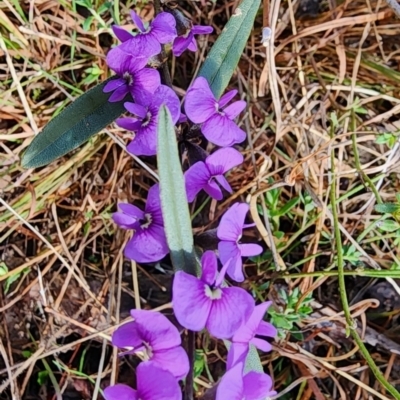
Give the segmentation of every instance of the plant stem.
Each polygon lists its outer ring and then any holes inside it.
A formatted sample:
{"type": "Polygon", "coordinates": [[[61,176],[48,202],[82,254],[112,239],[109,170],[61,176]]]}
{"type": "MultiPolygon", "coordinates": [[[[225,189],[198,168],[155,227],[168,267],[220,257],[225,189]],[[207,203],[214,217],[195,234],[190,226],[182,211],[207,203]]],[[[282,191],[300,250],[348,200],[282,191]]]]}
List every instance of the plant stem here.
{"type": "Polygon", "coordinates": [[[193,400],[193,389],[194,381],[193,370],[195,358],[195,334],[193,331],[189,331],[185,341],[187,353],[188,353],[190,369],[185,381],[185,385],[184,400],[193,400]]]}
{"type": "MultiPolygon", "coordinates": [[[[162,62],[160,70],[161,79],[162,83],[163,83],[171,88],[172,88],[172,81],[170,73],[168,66],[168,58],[165,52],[165,48],[164,45],[161,45],[161,49],[162,49],[160,54],[161,62],[162,62]]],[[[154,5],[155,15],[160,14],[158,13],[162,12],[160,0],[154,0],[154,5]]]]}
{"type": "MultiPolygon", "coordinates": [[[[335,158],[334,149],[331,152],[331,183],[330,198],[332,209],[332,214],[337,256],[338,279],[340,296],[348,330],[349,330],[360,351],[363,355],[372,372],[380,383],[395,399],[400,400],[400,394],[385,378],[375,363],[354,326],[356,322],[352,318],[348,302],[345,283],[345,278],[343,252],[337,209],[336,192],[336,183],[334,175],[335,169],[335,158]]],[[[333,138],[333,129],[331,135],[333,138]]]]}

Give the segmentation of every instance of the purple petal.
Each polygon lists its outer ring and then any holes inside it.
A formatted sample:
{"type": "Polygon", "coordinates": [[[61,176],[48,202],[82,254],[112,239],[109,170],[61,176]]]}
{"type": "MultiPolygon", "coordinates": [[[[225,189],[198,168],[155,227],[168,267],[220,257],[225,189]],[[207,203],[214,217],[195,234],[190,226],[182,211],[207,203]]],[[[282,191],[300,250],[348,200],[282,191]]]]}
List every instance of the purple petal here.
{"type": "Polygon", "coordinates": [[[232,193],[232,189],[225,177],[222,175],[218,175],[214,177],[220,186],[222,186],[228,193],[232,193]]]}
{"type": "Polygon", "coordinates": [[[242,257],[252,257],[261,254],[263,250],[262,247],[256,244],[239,244],[239,248],[242,257]]]}
{"type": "Polygon", "coordinates": [[[216,395],[216,400],[243,400],[243,363],[240,363],[225,373],[218,385],[216,395]]]}
{"type": "Polygon", "coordinates": [[[205,283],[210,286],[214,285],[217,273],[218,268],[218,264],[216,254],[212,251],[205,251],[201,259],[202,271],[201,280],[205,283]]]}
{"type": "Polygon", "coordinates": [[[103,89],[103,92],[106,93],[111,92],[126,84],[126,82],[125,80],[121,78],[116,78],[118,79],[113,79],[108,82],[103,89]]]}
{"type": "Polygon", "coordinates": [[[118,102],[124,99],[124,98],[129,92],[128,85],[124,84],[126,85],[123,85],[114,90],[108,100],[110,102],[118,102]]]}
{"type": "Polygon", "coordinates": [[[224,112],[227,117],[232,120],[236,118],[243,110],[246,106],[247,103],[244,101],[237,101],[232,104],[226,107],[223,112],[224,112]]]}
{"type": "Polygon", "coordinates": [[[204,188],[204,191],[211,197],[216,200],[222,200],[223,196],[223,194],[217,183],[213,180],[210,180],[204,188]]]}
{"type": "MultiPolygon", "coordinates": [[[[242,130],[231,120],[225,115],[223,115],[216,113],[205,121],[201,127],[201,131],[208,141],[216,145],[223,147],[228,147],[234,145],[234,144],[243,142],[246,138],[246,133],[242,130]]],[[[188,117],[193,120],[190,116],[188,117]]]]}
{"type": "Polygon", "coordinates": [[[206,286],[202,281],[193,276],[181,271],[175,273],[173,285],[173,308],[178,322],[185,328],[195,331],[201,331],[205,326],[210,312],[212,300],[205,295],[206,286]]]}
{"type": "Polygon", "coordinates": [[[151,24],[151,35],[154,35],[159,42],[163,44],[173,41],[177,34],[175,29],[176,23],[175,18],[170,14],[165,12],[161,12],[163,13],[158,14],[151,24]]]}
{"type": "Polygon", "coordinates": [[[141,128],[137,130],[134,138],[127,147],[127,150],[131,153],[138,156],[144,155],[148,156],[155,155],[157,151],[157,138],[156,125],[155,121],[157,114],[152,117],[152,121],[145,127],[141,126],[141,128]]]}
{"type": "Polygon", "coordinates": [[[141,18],[139,16],[134,10],[131,10],[130,14],[132,19],[139,31],[144,32],[146,32],[146,29],[141,18]]]}
{"type": "Polygon", "coordinates": [[[195,38],[193,37],[191,41],[188,46],[188,50],[193,51],[191,52],[196,52],[198,49],[197,43],[195,38]]]}
{"type": "Polygon", "coordinates": [[[243,282],[244,280],[243,270],[242,266],[243,266],[241,257],[240,252],[235,242],[225,241],[221,241],[218,245],[218,250],[221,262],[224,264],[222,265],[228,264],[227,270],[227,274],[228,274],[230,278],[237,282],[243,282]]]}
{"type": "Polygon", "coordinates": [[[145,310],[132,309],[131,314],[135,321],[134,323],[137,327],[138,332],[139,331],[143,341],[144,341],[150,345],[153,351],[165,350],[181,345],[181,338],[178,330],[162,313],[145,310]]]}
{"type": "Polygon", "coordinates": [[[193,202],[196,196],[207,184],[211,177],[209,171],[204,162],[200,161],[191,166],[184,174],[185,178],[185,183],[187,198],[189,203],[193,202]]]}
{"type": "Polygon", "coordinates": [[[264,373],[259,373],[251,371],[245,375],[243,379],[243,392],[245,400],[263,400],[276,394],[276,392],[271,390],[273,386],[272,380],[270,376],[264,373]]]}
{"type": "Polygon", "coordinates": [[[194,25],[191,31],[194,34],[203,34],[203,35],[212,33],[213,32],[213,28],[212,26],[208,26],[194,25]]]}
{"type": "Polygon", "coordinates": [[[138,396],[137,391],[124,384],[115,384],[117,385],[110,386],[104,389],[104,394],[105,400],[139,400],[138,396]]]}
{"type": "MultiPolygon", "coordinates": [[[[145,209],[145,212],[148,213],[152,214],[152,218],[154,222],[155,221],[154,214],[156,213],[160,213],[161,211],[160,190],[159,184],[157,183],[150,187],[150,188],[148,192],[145,209]]],[[[162,218],[161,220],[156,222],[162,222],[162,218]]]]}
{"type": "Polygon", "coordinates": [[[131,348],[134,350],[138,348],[142,347],[143,343],[143,338],[142,338],[137,325],[135,322],[128,322],[115,330],[112,336],[112,344],[119,348],[131,348]]]}
{"type": "Polygon", "coordinates": [[[145,118],[147,113],[147,109],[141,105],[136,103],[129,102],[125,102],[124,105],[125,109],[131,113],[132,114],[139,117],[140,119],[144,119],[145,118]]]}
{"type": "Polygon", "coordinates": [[[198,77],[190,88],[187,92],[185,99],[185,110],[187,117],[195,123],[203,123],[211,117],[217,112],[217,103],[213,94],[206,79],[202,77],[198,77]]]}
{"type": "Polygon", "coordinates": [[[193,35],[189,33],[188,37],[180,36],[175,38],[172,48],[174,56],[179,57],[189,46],[193,38],[193,35]]]}
{"type": "Polygon", "coordinates": [[[253,345],[258,349],[264,352],[269,352],[273,349],[272,348],[271,344],[267,341],[263,339],[258,338],[254,338],[249,342],[253,345]]]}
{"type": "Polygon", "coordinates": [[[236,166],[243,163],[243,157],[241,153],[233,148],[223,148],[218,150],[206,158],[205,162],[207,165],[212,175],[221,175],[225,173],[236,166]]]}
{"type": "Polygon", "coordinates": [[[229,370],[239,363],[244,363],[246,359],[247,355],[249,351],[249,344],[242,343],[238,343],[232,342],[228,352],[227,361],[227,370],[229,370]]]}
{"type": "Polygon", "coordinates": [[[131,39],[134,36],[129,32],[127,31],[123,28],[117,25],[112,25],[112,29],[117,38],[122,42],[124,42],[131,39]]]}
{"type": "Polygon", "coordinates": [[[184,378],[187,374],[189,370],[189,362],[188,357],[185,351],[182,346],[178,346],[167,350],[156,351],[151,358],[150,362],[154,363],[161,368],[166,370],[170,372],[179,380],[184,378]]]}
{"type": "Polygon", "coordinates": [[[222,294],[220,299],[213,300],[213,301],[210,313],[206,326],[210,333],[217,338],[224,339],[230,338],[239,328],[243,322],[247,319],[254,309],[254,301],[252,298],[244,289],[236,287],[232,287],[228,288],[221,288],[222,294]]]}
{"type": "Polygon", "coordinates": [[[224,107],[226,105],[235,97],[238,92],[237,90],[230,90],[219,99],[218,104],[220,109],[224,107]]]}
{"type": "Polygon", "coordinates": [[[134,218],[136,218],[140,219],[144,217],[144,214],[142,210],[141,210],[137,207],[131,204],[127,203],[118,203],[118,206],[123,213],[134,218]]]}
{"type": "Polygon", "coordinates": [[[165,85],[160,85],[151,98],[151,107],[159,109],[162,104],[166,105],[170,111],[173,123],[175,124],[178,120],[181,114],[180,109],[181,108],[179,99],[175,92],[172,89],[165,85]]]}
{"type": "Polygon", "coordinates": [[[126,72],[133,73],[145,67],[147,63],[149,56],[146,52],[138,52],[138,45],[137,41],[133,41],[134,37],[130,40],[110,50],[107,55],[106,61],[108,66],[118,74],[122,76],[126,72]],[[129,48],[133,53],[133,54],[125,51],[124,48],[129,48]]]}
{"type": "Polygon", "coordinates": [[[119,203],[118,206],[122,212],[118,212],[114,213],[112,217],[115,223],[122,228],[127,229],[136,229],[139,220],[143,218],[144,214],[142,210],[135,206],[127,203],[119,203]]]}
{"type": "Polygon", "coordinates": [[[134,98],[139,97],[137,91],[145,91],[152,94],[156,91],[161,84],[159,71],[151,68],[145,68],[135,73],[134,79],[134,98]]]}
{"type": "MultiPolygon", "coordinates": [[[[219,226],[218,225],[217,235],[220,240],[232,241],[235,242],[241,237],[242,233],[243,226],[246,215],[249,209],[249,205],[245,203],[234,203],[224,214],[221,219],[219,226]]],[[[223,261],[221,260],[224,264],[227,260],[223,261]]]]}
{"type": "Polygon", "coordinates": [[[271,304],[271,302],[267,301],[256,306],[248,320],[240,328],[235,334],[232,339],[233,342],[248,343],[253,339],[262,320],[268,308],[271,304]]]}
{"type": "Polygon", "coordinates": [[[123,43],[119,46],[123,51],[133,57],[134,61],[139,54],[146,59],[146,64],[150,57],[157,55],[161,52],[161,46],[155,37],[150,34],[138,34],[127,41],[123,43]]]}
{"type": "Polygon", "coordinates": [[[115,224],[116,223],[120,228],[127,229],[136,229],[140,224],[137,218],[133,218],[124,214],[125,213],[119,212],[115,212],[117,213],[113,213],[112,218],[115,224]]]}
{"type": "Polygon", "coordinates": [[[142,125],[142,121],[139,121],[135,118],[125,117],[127,118],[118,118],[116,121],[117,125],[122,128],[127,130],[130,131],[134,132],[140,129],[142,125]]]}
{"type": "Polygon", "coordinates": [[[126,245],[124,253],[126,257],[137,262],[142,263],[156,262],[162,259],[165,255],[169,253],[168,245],[167,245],[163,227],[152,224],[152,226],[146,229],[141,229],[136,231],[132,239],[126,245]]]}
{"type": "Polygon", "coordinates": [[[271,324],[265,321],[261,321],[257,329],[256,334],[260,336],[265,336],[275,338],[277,334],[277,329],[271,324]]]}
{"type": "Polygon", "coordinates": [[[180,123],[186,123],[188,120],[187,116],[183,113],[181,111],[178,121],[180,123]]]}
{"type": "Polygon", "coordinates": [[[241,261],[241,255],[236,242],[230,241],[220,241],[218,244],[218,249],[220,260],[224,266],[227,262],[237,258],[241,261]]]}
{"type": "Polygon", "coordinates": [[[136,368],[136,373],[138,382],[137,386],[138,388],[137,392],[138,396],[141,400],[182,400],[182,393],[177,380],[170,372],[162,369],[153,364],[155,363],[143,362],[136,368]]]}

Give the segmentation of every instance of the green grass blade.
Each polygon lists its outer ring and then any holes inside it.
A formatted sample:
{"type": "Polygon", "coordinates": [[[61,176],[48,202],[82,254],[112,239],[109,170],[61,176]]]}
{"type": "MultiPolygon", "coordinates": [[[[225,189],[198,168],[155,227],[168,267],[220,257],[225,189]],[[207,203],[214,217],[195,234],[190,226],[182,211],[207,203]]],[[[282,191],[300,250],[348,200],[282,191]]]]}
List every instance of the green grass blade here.
{"type": "Polygon", "coordinates": [[[255,17],[260,6],[260,0],[243,0],[231,17],[206,58],[199,72],[199,76],[206,78],[216,98],[220,97],[226,88],[229,82],[242,54],[253,26],[255,17]]]}
{"type": "Polygon", "coordinates": [[[103,129],[121,115],[124,111],[123,102],[110,103],[108,100],[110,94],[103,93],[103,89],[109,79],[91,89],[79,97],[59,114],[50,121],[39,134],[35,137],[22,157],[22,166],[25,168],[33,168],[46,165],[73,150],[85,142],[91,137],[103,129]]]}
{"type": "Polygon", "coordinates": [[[187,200],[183,175],[180,162],[174,126],[168,109],[164,105],[160,109],[158,119],[158,147],[157,156],[160,181],[160,193],[162,210],[166,235],[172,261],[175,271],[182,270],[195,276],[197,270],[194,249],[190,215],[187,200]]]}

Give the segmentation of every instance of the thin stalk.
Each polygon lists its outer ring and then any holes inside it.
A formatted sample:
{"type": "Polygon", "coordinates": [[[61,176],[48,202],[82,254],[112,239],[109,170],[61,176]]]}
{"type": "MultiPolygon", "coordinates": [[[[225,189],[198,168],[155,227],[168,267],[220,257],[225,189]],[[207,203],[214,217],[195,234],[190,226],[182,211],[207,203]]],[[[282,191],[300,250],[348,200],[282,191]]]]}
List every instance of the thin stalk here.
{"type": "MultiPolygon", "coordinates": [[[[172,81],[167,61],[168,61],[168,58],[165,52],[165,48],[164,45],[161,45],[161,49],[162,49],[160,54],[162,65],[160,69],[160,73],[162,82],[166,85],[172,88],[172,81]]],[[[155,15],[159,14],[162,10],[160,0],[154,0],[154,5],[155,15]]]]}
{"type": "Polygon", "coordinates": [[[336,183],[334,175],[335,169],[335,158],[334,151],[332,148],[331,155],[331,182],[330,199],[332,207],[332,212],[333,224],[336,246],[337,260],[338,274],[339,292],[348,330],[349,330],[360,351],[364,357],[375,377],[380,383],[396,400],[400,400],[400,394],[385,378],[375,363],[364,344],[355,327],[356,322],[352,318],[348,302],[345,283],[345,277],[343,251],[337,210],[336,191],[336,183]]]}
{"type": "MultiPolygon", "coordinates": [[[[343,276],[359,276],[373,278],[386,278],[390,277],[400,279],[400,270],[365,270],[358,268],[353,271],[343,271],[343,276]]],[[[306,273],[275,274],[270,278],[274,280],[279,279],[295,279],[299,278],[320,277],[335,277],[339,275],[338,269],[333,271],[318,271],[306,273]]]]}
{"type": "Polygon", "coordinates": [[[190,369],[185,381],[184,400],[193,400],[194,398],[193,387],[194,389],[194,370],[193,372],[195,357],[195,333],[192,331],[188,331],[188,334],[186,338],[185,345],[186,350],[188,354],[189,362],[190,369]]]}
{"type": "Polygon", "coordinates": [[[352,140],[352,147],[355,161],[355,165],[358,172],[362,178],[363,181],[367,183],[365,186],[369,187],[372,192],[374,193],[377,203],[383,203],[377,189],[376,188],[369,176],[365,174],[361,167],[361,165],[357,146],[356,137],[356,119],[354,109],[351,109],[351,118],[352,140]]]}

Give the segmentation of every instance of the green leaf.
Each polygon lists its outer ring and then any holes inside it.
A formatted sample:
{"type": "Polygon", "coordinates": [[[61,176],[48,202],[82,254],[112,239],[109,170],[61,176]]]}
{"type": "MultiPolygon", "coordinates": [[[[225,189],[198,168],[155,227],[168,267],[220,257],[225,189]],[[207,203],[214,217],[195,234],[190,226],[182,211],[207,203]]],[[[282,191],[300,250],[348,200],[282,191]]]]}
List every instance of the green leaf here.
{"type": "Polygon", "coordinates": [[[49,377],[49,373],[45,370],[41,371],[39,371],[37,379],[37,383],[41,386],[47,383],[48,377],[49,377]]]}
{"type": "Polygon", "coordinates": [[[218,98],[222,95],[229,82],[242,54],[249,36],[253,27],[255,17],[260,5],[260,0],[244,0],[236,9],[207,56],[203,65],[199,72],[199,76],[206,78],[215,96],[218,98]]]}
{"type": "Polygon", "coordinates": [[[168,109],[164,105],[159,110],[158,121],[157,137],[158,143],[157,158],[160,181],[160,191],[161,205],[166,235],[172,261],[175,271],[182,270],[193,275],[197,275],[198,269],[194,249],[191,222],[184,182],[179,156],[174,126],[168,109]]]}
{"type": "Polygon", "coordinates": [[[60,157],[75,149],[112,122],[122,114],[124,110],[123,101],[112,103],[108,101],[110,94],[103,93],[103,89],[109,79],[91,89],[79,97],[49,122],[39,134],[35,137],[22,157],[22,166],[25,168],[33,168],[46,165],[60,157]]]}
{"type": "Polygon", "coordinates": [[[90,29],[90,27],[94,19],[94,17],[92,16],[88,16],[90,17],[87,17],[83,23],[83,27],[84,31],[88,32],[90,29]]]}
{"type": "Polygon", "coordinates": [[[392,214],[399,211],[400,210],[400,206],[399,204],[391,203],[384,203],[380,204],[376,204],[375,206],[375,210],[380,213],[390,213],[392,214]]]}
{"type": "Polygon", "coordinates": [[[377,222],[377,226],[383,231],[388,232],[393,232],[399,229],[400,227],[399,223],[393,220],[383,220],[385,221],[381,221],[377,222]]]}
{"type": "Polygon", "coordinates": [[[264,372],[263,367],[261,363],[259,355],[255,346],[251,344],[250,343],[249,350],[249,351],[247,355],[246,360],[244,371],[244,373],[246,373],[252,371],[262,373],[264,372]]]}

